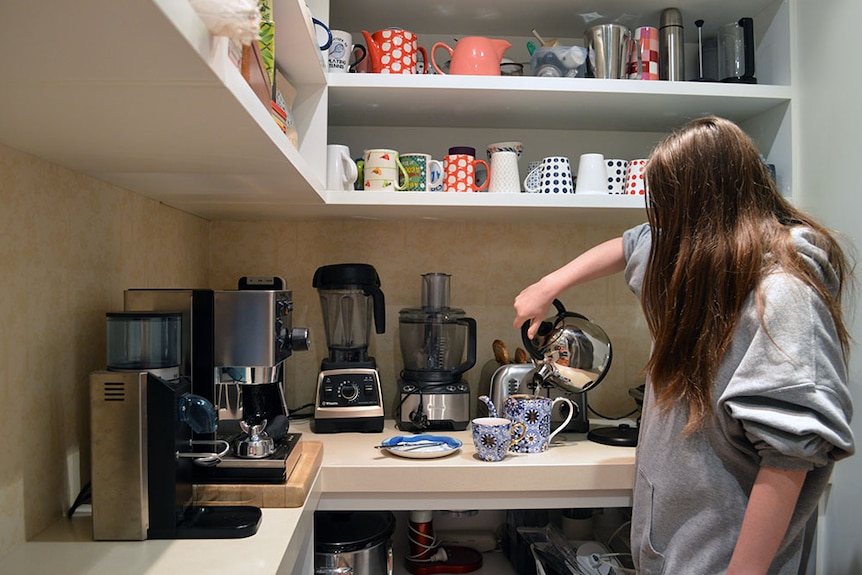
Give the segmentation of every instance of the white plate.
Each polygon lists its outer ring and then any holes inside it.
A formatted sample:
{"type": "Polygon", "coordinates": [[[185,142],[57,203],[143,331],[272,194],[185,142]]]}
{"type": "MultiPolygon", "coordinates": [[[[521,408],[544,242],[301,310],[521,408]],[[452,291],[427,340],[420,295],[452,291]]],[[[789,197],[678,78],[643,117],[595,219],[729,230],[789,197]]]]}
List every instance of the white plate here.
{"type": "Polygon", "coordinates": [[[444,457],[458,451],[463,443],[459,440],[448,436],[424,435],[412,435],[410,436],[397,436],[389,438],[381,442],[381,446],[392,454],[400,457],[416,459],[427,459],[444,457]],[[416,447],[423,444],[429,444],[425,447],[416,447]]]}

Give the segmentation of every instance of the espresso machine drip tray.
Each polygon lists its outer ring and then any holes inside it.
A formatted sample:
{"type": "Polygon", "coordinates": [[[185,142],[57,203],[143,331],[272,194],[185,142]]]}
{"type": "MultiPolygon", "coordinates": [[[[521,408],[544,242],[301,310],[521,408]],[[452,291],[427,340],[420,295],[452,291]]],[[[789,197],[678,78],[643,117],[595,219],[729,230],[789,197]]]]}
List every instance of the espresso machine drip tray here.
{"type": "MultiPolygon", "coordinates": [[[[199,483],[284,483],[290,475],[299,460],[299,451],[295,448],[301,436],[301,433],[287,433],[282,440],[276,443],[275,452],[267,458],[254,459],[238,457],[233,451],[222,457],[219,463],[213,466],[195,466],[195,481],[199,483]]],[[[237,436],[228,442],[234,446],[243,436],[237,436]]]]}

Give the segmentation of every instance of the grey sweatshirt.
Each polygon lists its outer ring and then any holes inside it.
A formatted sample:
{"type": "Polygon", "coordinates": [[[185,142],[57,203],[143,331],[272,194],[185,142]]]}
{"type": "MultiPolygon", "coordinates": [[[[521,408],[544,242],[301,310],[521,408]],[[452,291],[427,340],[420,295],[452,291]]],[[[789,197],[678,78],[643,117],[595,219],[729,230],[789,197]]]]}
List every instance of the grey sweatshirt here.
{"type": "MultiPolygon", "coordinates": [[[[635,563],[641,575],[724,574],[737,540],[753,482],[761,466],[790,470],[809,470],[788,530],[769,572],[774,574],[795,575],[800,558],[805,524],[828,482],[834,461],[854,453],[854,441],[849,424],[852,414],[845,360],[831,316],[820,298],[798,279],[776,270],[762,281],[765,306],[762,323],[751,294],[745,304],[729,349],[718,370],[712,393],[714,415],[701,430],[686,437],[680,434],[687,421],[687,409],[676,403],[665,412],[653,407],[654,397],[651,382],[647,381],[637,452],[632,527],[632,544],[635,563]]],[[[645,224],[624,232],[626,281],[639,297],[651,244],[650,227],[645,224]]],[[[791,233],[800,253],[832,290],[837,290],[837,280],[824,252],[813,243],[814,231],[800,227],[791,233]]]]}

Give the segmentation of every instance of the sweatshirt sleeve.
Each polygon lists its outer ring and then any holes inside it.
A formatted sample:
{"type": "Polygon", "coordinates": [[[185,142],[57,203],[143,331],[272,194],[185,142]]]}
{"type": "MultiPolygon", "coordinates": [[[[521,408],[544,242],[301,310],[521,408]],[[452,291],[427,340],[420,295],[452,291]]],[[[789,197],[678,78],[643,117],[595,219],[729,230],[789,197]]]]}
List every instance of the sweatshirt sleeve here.
{"type": "Polygon", "coordinates": [[[773,273],[763,283],[763,324],[755,305],[747,305],[729,353],[732,359],[733,373],[718,402],[719,408],[736,422],[734,427],[742,430],[747,444],[755,449],[763,466],[792,470],[810,470],[854,454],[854,440],[850,425],[852,405],[847,383],[847,373],[844,355],[829,311],[813,290],[788,274],[773,273]]]}
{"type": "Polygon", "coordinates": [[[649,258],[651,247],[651,232],[649,223],[643,223],[624,232],[623,237],[624,255],[626,264],[625,271],[625,279],[630,289],[640,298],[645,271],[649,258]]]}

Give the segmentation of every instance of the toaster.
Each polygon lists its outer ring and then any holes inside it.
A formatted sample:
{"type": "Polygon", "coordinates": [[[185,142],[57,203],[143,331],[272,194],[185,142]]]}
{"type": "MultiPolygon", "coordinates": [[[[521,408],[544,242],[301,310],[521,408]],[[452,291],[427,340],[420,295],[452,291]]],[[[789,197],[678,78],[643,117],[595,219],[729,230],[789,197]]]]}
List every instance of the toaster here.
{"type": "MultiPolygon", "coordinates": [[[[535,366],[531,363],[501,365],[491,376],[489,395],[498,413],[502,413],[503,405],[508,395],[523,394],[538,394],[529,387],[535,372],[535,366]]],[[[562,396],[568,398],[576,408],[577,413],[573,414],[571,421],[565,426],[564,431],[580,433],[588,433],[589,425],[586,392],[569,392],[555,387],[545,388],[545,394],[552,399],[562,396]]],[[[553,429],[566,420],[568,407],[561,402],[553,408],[551,425],[553,429]]],[[[483,402],[479,402],[477,407],[479,416],[487,415],[487,408],[483,402]]]]}

